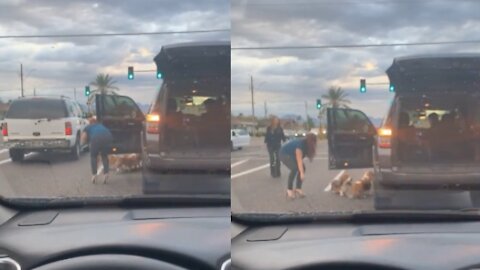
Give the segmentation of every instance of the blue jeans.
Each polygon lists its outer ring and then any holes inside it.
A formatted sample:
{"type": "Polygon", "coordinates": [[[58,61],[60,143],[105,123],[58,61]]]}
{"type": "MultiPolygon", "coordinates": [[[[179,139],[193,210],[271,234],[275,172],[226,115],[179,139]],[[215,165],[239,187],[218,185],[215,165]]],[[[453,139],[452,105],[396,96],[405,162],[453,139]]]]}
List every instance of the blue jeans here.
{"type": "MultiPolygon", "coordinates": [[[[295,158],[293,158],[289,155],[288,154],[280,153],[280,159],[282,162],[290,171],[288,178],[288,189],[293,189],[293,187],[295,179],[296,179],[296,188],[301,190],[303,181],[300,178],[300,176],[298,172],[298,166],[295,158]]],[[[305,171],[305,165],[303,165],[304,173],[305,171]]]]}
{"type": "Polygon", "coordinates": [[[100,154],[102,161],[104,174],[109,173],[109,164],[108,155],[110,151],[113,139],[109,136],[103,136],[99,135],[92,138],[90,138],[90,147],[89,145],[90,150],[91,166],[92,174],[95,175],[97,174],[97,158],[100,154]]]}

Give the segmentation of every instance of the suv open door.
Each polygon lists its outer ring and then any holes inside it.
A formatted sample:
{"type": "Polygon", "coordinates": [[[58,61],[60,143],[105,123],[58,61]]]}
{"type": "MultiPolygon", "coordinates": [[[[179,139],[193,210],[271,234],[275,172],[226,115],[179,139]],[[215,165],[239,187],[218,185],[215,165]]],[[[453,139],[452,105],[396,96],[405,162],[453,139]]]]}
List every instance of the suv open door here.
{"type": "Polygon", "coordinates": [[[358,168],[367,168],[373,166],[373,148],[375,140],[376,130],[374,126],[366,115],[361,111],[350,109],[327,108],[327,119],[328,123],[327,132],[329,159],[329,169],[358,168]]]}
{"type": "Polygon", "coordinates": [[[145,117],[144,115],[136,103],[130,97],[115,95],[96,95],[96,110],[97,120],[108,128],[111,132],[113,136],[113,143],[111,153],[119,154],[126,153],[141,153],[141,134],[145,117]]]}

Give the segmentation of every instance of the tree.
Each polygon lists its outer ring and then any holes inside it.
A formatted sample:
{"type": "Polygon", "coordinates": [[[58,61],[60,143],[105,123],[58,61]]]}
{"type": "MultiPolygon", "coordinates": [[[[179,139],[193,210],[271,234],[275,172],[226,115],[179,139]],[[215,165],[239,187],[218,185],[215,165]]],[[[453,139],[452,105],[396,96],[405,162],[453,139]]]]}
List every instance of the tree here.
{"type": "Polygon", "coordinates": [[[92,90],[91,91],[87,101],[87,105],[90,107],[95,99],[95,95],[98,94],[112,94],[117,95],[116,91],[114,90],[119,90],[119,88],[113,85],[117,82],[108,74],[101,73],[96,76],[95,80],[89,84],[97,88],[92,90]]]}
{"type": "Polygon", "coordinates": [[[322,110],[326,110],[326,108],[349,108],[348,106],[351,102],[347,98],[348,94],[343,90],[339,87],[331,86],[328,91],[327,94],[320,96],[327,102],[323,102],[322,110]]]}
{"type": "Polygon", "coordinates": [[[324,94],[321,96],[324,101],[320,110],[319,111],[318,117],[320,122],[320,129],[324,128],[323,127],[323,121],[322,121],[325,117],[327,108],[349,108],[348,104],[351,104],[350,100],[347,99],[348,95],[345,91],[340,88],[342,87],[335,86],[331,86],[328,91],[327,94],[324,94]]]}

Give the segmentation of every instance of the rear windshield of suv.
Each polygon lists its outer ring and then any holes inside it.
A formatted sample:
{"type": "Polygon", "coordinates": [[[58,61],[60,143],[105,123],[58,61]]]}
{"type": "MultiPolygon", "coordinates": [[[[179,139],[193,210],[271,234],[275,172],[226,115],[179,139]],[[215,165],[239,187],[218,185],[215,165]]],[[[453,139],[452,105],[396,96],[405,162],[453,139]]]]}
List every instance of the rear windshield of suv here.
{"type": "Polygon", "coordinates": [[[62,100],[46,99],[29,99],[27,100],[17,100],[12,103],[6,115],[6,118],[13,119],[45,119],[43,118],[52,119],[68,117],[68,113],[65,104],[62,100]]]}

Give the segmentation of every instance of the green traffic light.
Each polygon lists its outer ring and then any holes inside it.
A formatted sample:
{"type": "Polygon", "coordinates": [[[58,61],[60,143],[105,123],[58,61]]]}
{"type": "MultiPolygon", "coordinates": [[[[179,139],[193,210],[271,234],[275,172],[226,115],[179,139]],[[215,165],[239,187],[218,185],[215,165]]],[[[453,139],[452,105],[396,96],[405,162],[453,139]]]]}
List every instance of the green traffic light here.
{"type": "Polygon", "coordinates": [[[392,84],[390,84],[389,91],[391,92],[395,92],[395,86],[392,84]]]}
{"type": "Polygon", "coordinates": [[[361,93],[365,93],[366,91],[366,79],[361,79],[360,82],[360,91],[361,93]]]}
{"type": "Polygon", "coordinates": [[[157,79],[162,79],[163,76],[161,72],[159,71],[158,70],[156,75],[157,79]]]}
{"type": "Polygon", "coordinates": [[[91,87],[87,86],[85,88],[85,96],[87,96],[87,98],[90,94],[90,88],[91,87]]]}
{"type": "Polygon", "coordinates": [[[133,80],[134,78],[134,68],[133,66],[129,66],[128,69],[128,78],[129,80],[133,80]]]}

